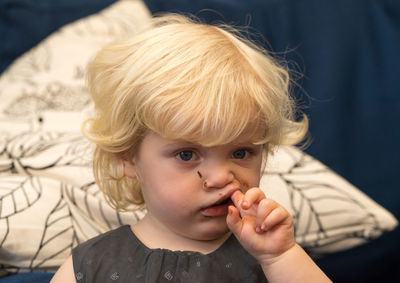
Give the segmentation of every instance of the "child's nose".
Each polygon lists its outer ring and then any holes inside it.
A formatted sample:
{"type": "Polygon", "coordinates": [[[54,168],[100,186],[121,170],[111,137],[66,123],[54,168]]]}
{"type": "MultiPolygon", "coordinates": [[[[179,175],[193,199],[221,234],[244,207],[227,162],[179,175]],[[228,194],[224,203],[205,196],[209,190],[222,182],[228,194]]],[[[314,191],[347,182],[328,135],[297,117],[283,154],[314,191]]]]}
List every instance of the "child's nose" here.
{"type": "Polygon", "coordinates": [[[215,166],[211,166],[203,167],[201,170],[202,179],[203,183],[203,188],[207,190],[217,189],[224,188],[234,182],[235,178],[235,176],[232,170],[228,166],[220,164],[221,165],[215,166]]]}

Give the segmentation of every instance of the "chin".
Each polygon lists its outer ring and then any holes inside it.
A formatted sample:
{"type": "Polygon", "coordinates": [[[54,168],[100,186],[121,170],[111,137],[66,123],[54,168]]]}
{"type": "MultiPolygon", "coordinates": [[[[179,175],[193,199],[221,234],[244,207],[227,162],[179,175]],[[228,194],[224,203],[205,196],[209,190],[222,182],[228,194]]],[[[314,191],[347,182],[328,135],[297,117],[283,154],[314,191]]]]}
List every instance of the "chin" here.
{"type": "Polygon", "coordinates": [[[207,223],[206,225],[202,225],[201,230],[197,230],[200,231],[193,237],[197,240],[209,241],[218,239],[226,235],[229,231],[229,230],[225,221],[225,219],[223,224],[217,223],[207,223]]]}

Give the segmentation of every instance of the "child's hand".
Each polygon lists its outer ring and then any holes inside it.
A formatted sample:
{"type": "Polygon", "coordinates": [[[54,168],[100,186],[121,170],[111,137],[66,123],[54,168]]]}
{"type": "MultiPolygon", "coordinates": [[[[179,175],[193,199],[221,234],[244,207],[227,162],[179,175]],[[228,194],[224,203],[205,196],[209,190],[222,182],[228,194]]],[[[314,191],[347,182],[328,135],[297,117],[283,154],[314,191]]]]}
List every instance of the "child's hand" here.
{"type": "Polygon", "coordinates": [[[230,205],[227,220],[228,226],[245,249],[251,254],[260,262],[270,262],[288,250],[295,245],[293,224],[291,216],[284,208],[274,201],[266,198],[263,192],[258,188],[251,188],[244,194],[240,191],[236,191],[231,197],[235,207],[230,205]]]}

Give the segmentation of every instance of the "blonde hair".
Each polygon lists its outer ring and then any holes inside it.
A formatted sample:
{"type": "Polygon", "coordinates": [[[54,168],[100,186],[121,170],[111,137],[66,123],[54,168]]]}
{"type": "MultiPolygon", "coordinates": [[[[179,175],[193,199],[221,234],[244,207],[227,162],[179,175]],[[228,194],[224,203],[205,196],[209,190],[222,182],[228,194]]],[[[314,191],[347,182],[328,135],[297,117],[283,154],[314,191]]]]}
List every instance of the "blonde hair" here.
{"type": "Polygon", "coordinates": [[[266,153],[276,145],[287,144],[296,144],[302,140],[308,130],[308,120],[304,115],[301,121],[295,121],[295,105],[288,92],[289,80],[288,72],[282,67],[264,50],[243,37],[233,27],[208,25],[188,17],[175,14],[168,14],[153,19],[150,26],[142,32],[129,39],[112,44],[103,48],[89,65],[88,74],[89,89],[94,102],[97,116],[85,122],[83,129],[85,136],[96,144],[94,159],[94,171],[96,180],[111,205],[120,210],[129,210],[132,205],[143,205],[143,200],[139,180],[124,176],[123,171],[122,156],[133,156],[147,132],[152,131],[167,139],[176,140],[185,140],[207,146],[226,144],[236,139],[250,123],[254,128],[254,133],[263,133],[254,143],[263,145],[266,153]]]}

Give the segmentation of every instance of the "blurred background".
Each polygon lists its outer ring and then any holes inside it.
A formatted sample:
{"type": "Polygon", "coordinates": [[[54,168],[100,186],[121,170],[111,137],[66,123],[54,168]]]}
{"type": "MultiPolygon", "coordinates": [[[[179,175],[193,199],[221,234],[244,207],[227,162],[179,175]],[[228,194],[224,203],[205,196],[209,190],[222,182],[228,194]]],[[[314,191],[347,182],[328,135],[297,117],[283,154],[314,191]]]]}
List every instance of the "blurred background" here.
{"type": "MultiPolygon", "coordinates": [[[[305,151],[331,168],[387,209],[399,219],[400,215],[400,187],[399,183],[400,167],[400,71],[400,1],[396,0],[246,0],[203,0],[195,1],[173,0],[143,0],[153,14],[161,12],[177,12],[192,13],[210,23],[221,22],[248,27],[253,39],[280,58],[287,61],[294,80],[293,93],[310,119],[310,133],[312,142],[305,151]]],[[[108,0],[0,0],[0,74],[17,58],[63,25],[101,10],[116,1],[108,0]]],[[[332,254],[316,260],[322,269],[336,282],[400,282],[400,233],[398,228],[369,243],[343,252],[332,254]]]]}

